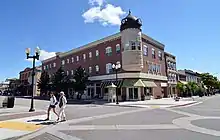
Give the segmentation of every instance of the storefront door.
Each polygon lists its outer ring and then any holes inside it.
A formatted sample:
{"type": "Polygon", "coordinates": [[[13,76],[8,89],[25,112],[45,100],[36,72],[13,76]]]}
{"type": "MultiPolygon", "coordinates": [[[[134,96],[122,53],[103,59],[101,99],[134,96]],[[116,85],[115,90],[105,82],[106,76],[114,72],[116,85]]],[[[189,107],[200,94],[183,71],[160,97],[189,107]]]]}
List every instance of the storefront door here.
{"type": "Polygon", "coordinates": [[[129,98],[130,100],[134,100],[138,99],[138,88],[129,88],[129,98]]]}

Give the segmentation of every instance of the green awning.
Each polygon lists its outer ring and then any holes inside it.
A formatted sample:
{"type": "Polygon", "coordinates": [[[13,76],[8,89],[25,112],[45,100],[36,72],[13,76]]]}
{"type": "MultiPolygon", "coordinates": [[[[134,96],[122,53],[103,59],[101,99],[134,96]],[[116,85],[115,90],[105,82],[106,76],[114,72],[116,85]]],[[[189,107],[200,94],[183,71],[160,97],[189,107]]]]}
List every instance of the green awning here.
{"type": "Polygon", "coordinates": [[[157,85],[152,81],[143,81],[143,82],[146,88],[147,87],[157,87],[157,85]]]}
{"type": "Polygon", "coordinates": [[[141,79],[125,79],[123,82],[122,88],[123,87],[145,87],[145,86],[141,79]]]}

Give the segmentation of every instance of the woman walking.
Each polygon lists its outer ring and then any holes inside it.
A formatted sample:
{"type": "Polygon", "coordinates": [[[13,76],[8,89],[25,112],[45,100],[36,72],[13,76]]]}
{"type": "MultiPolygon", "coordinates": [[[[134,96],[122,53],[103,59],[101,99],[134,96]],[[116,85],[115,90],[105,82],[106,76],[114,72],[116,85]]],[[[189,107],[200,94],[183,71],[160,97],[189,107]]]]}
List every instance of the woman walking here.
{"type": "Polygon", "coordinates": [[[66,121],[65,109],[66,107],[67,101],[65,95],[63,91],[60,92],[59,105],[60,109],[57,121],[59,121],[61,118],[61,121],[66,121]]]}
{"type": "Polygon", "coordinates": [[[45,120],[49,120],[50,114],[51,109],[52,109],[54,113],[58,116],[58,114],[55,109],[56,109],[57,100],[53,93],[50,93],[50,104],[48,108],[47,115],[47,119],[45,120]]]}

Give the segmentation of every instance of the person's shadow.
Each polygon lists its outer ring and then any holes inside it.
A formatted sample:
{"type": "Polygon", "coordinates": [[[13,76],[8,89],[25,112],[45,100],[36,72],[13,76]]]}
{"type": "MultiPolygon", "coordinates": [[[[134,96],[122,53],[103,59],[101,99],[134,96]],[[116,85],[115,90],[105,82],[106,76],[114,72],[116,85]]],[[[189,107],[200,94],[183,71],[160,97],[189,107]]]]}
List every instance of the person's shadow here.
{"type": "Polygon", "coordinates": [[[31,120],[26,121],[28,122],[38,122],[47,121],[44,119],[35,119],[31,120]]]}
{"type": "Polygon", "coordinates": [[[28,120],[27,122],[40,122],[35,125],[50,125],[58,123],[55,121],[43,119],[36,119],[32,120],[28,120]]]}

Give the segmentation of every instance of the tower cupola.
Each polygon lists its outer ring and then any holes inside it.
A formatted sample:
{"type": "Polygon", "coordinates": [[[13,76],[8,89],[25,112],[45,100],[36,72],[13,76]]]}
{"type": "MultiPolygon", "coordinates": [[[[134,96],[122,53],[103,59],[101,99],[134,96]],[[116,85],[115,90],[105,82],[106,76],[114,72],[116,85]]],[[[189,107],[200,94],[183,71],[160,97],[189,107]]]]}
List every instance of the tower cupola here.
{"type": "Polygon", "coordinates": [[[123,18],[121,22],[120,31],[122,31],[129,28],[135,28],[141,30],[142,23],[141,19],[136,17],[132,15],[130,9],[128,15],[124,18],[123,18]]]}

